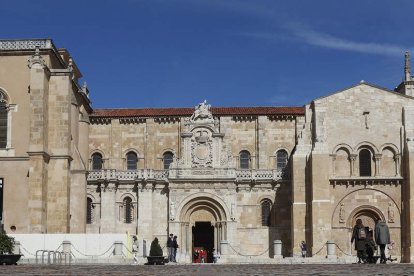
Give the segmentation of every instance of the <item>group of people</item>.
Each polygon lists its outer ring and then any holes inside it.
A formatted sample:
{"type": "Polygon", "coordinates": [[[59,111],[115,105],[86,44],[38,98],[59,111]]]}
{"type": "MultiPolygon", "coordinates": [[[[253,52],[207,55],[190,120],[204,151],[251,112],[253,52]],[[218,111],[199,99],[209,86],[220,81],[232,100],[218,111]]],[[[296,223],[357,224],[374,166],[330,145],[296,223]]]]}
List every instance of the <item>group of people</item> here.
{"type": "Polygon", "coordinates": [[[168,239],[167,242],[168,256],[168,260],[171,262],[176,262],[176,256],[178,247],[177,236],[175,236],[172,234],[170,234],[168,239]]]}
{"type": "Polygon", "coordinates": [[[385,253],[385,249],[386,245],[391,243],[390,238],[390,234],[389,229],[386,223],[380,219],[377,222],[375,228],[375,239],[374,241],[373,231],[366,228],[363,224],[361,219],[357,219],[356,224],[353,229],[351,243],[355,241],[355,250],[357,250],[358,263],[376,263],[377,259],[374,255],[379,245],[380,253],[380,263],[385,264],[387,260],[385,253]]]}

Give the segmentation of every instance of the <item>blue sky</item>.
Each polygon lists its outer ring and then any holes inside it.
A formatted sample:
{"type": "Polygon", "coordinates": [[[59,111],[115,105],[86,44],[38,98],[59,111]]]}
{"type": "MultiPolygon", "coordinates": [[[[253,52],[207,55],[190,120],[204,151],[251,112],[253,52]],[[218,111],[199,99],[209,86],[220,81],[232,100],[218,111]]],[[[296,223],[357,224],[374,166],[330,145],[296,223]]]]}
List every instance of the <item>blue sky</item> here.
{"type": "Polygon", "coordinates": [[[410,50],[414,56],[414,0],[350,0],[346,1],[322,0],[238,0],[164,0],[60,1],[2,0],[0,4],[0,38],[52,38],[57,46],[67,48],[73,56],[90,88],[93,108],[124,107],[192,107],[205,99],[214,106],[300,106],[317,97],[325,95],[357,83],[362,80],[392,89],[400,82],[403,76],[403,58],[405,50],[410,50]]]}

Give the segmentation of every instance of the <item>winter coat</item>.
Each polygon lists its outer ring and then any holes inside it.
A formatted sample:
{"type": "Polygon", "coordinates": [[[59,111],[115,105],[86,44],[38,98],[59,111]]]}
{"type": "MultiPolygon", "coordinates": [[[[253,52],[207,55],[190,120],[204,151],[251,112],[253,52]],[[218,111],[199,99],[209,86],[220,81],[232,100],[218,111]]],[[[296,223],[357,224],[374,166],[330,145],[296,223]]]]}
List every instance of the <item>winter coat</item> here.
{"type": "Polygon", "coordinates": [[[176,249],[179,247],[177,241],[177,239],[173,239],[173,242],[172,247],[176,249]]]}
{"type": "Polygon", "coordinates": [[[351,239],[351,244],[354,240],[355,242],[355,250],[360,251],[365,250],[366,244],[366,240],[364,239],[359,239],[358,237],[358,233],[360,228],[363,228],[365,232],[365,227],[362,225],[355,225],[355,226],[353,230],[352,238],[351,239]]]}
{"type": "Polygon", "coordinates": [[[167,247],[171,247],[172,249],[173,245],[173,238],[168,238],[167,243],[167,247]]]}
{"type": "Polygon", "coordinates": [[[377,244],[381,245],[390,244],[390,236],[389,229],[386,223],[382,221],[380,222],[378,222],[375,228],[375,240],[377,244]]]}

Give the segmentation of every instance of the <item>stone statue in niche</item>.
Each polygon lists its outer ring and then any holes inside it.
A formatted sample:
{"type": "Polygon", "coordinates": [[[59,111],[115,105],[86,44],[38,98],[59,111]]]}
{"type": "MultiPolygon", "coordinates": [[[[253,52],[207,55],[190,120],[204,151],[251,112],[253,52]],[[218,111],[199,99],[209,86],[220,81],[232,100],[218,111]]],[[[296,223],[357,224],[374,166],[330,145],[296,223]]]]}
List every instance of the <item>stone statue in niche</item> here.
{"type": "Polygon", "coordinates": [[[339,211],[339,221],[340,223],[344,223],[345,221],[345,214],[344,203],[341,203],[339,211]]]}
{"type": "Polygon", "coordinates": [[[172,201],[170,203],[170,220],[173,221],[175,220],[175,203],[176,202],[172,201]]]}
{"type": "Polygon", "coordinates": [[[235,218],[235,211],[236,207],[235,203],[231,203],[231,220],[233,220],[234,222],[235,218]]]}
{"type": "Polygon", "coordinates": [[[388,206],[388,222],[390,223],[394,223],[394,211],[391,201],[388,206]]]}

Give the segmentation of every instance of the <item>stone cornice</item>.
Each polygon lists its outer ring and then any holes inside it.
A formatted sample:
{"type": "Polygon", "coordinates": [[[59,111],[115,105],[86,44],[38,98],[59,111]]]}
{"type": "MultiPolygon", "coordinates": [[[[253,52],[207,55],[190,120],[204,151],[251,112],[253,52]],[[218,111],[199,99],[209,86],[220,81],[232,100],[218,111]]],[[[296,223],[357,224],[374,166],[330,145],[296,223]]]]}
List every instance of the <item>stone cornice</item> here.
{"type": "Polygon", "coordinates": [[[335,186],[340,185],[347,186],[364,186],[389,185],[402,185],[404,181],[404,178],[400,177],[349,177],[345,178],[339,177],[335,177],[337,178],[330,178],[329,180],[331,185],[335,186]]]}
{"type": "Polygon", "coordinates": [[[50,155],[50,159],[68,159],[70,161],[74,160],[73,159],[70,155],[50,155]]]}
{"type": "Polygon", "coordinates": [[[17,156],[11,157],[13,156],[8,157],[7,156],[3,157],[0,157],[0,162],[3,161],[29,161],[30,159],[30,157],[28,156],[17,156]]]}

